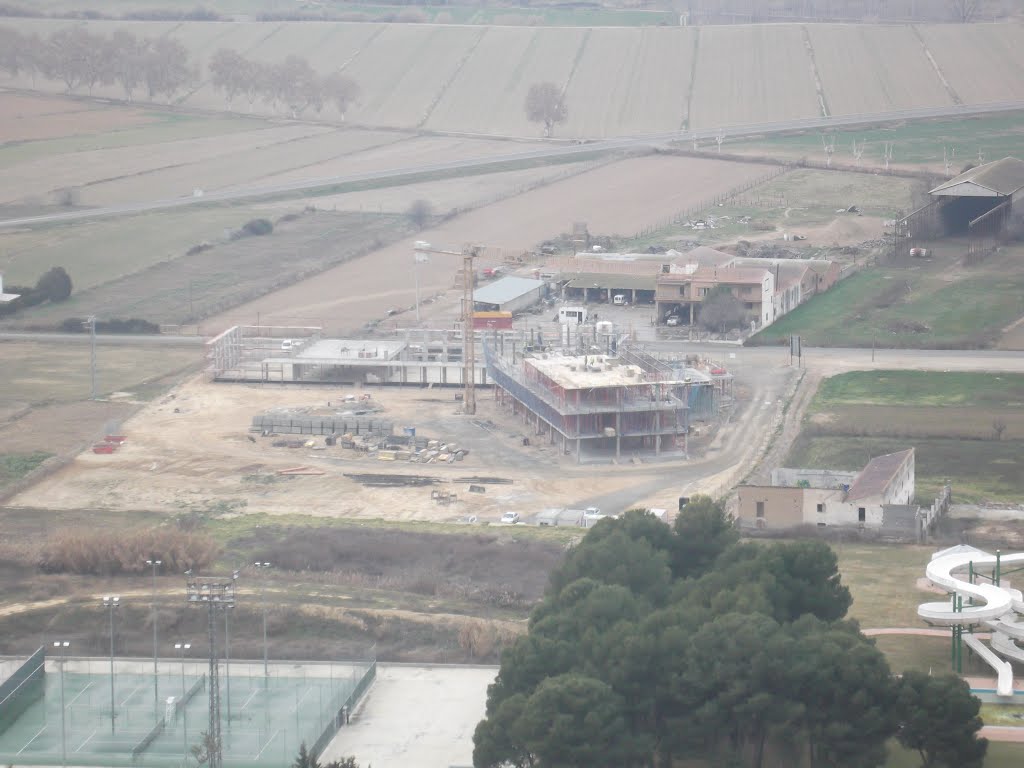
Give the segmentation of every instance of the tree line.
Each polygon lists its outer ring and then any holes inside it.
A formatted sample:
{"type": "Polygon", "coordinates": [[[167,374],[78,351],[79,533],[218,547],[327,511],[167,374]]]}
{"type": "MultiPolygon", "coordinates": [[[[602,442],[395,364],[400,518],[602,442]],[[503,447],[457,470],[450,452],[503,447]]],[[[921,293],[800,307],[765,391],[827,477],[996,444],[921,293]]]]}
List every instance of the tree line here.
{"type": "Polygon", "coordinates": [[[71,278],[63,267],[51,267],[42,275],[34,286],[6,285],[3,292],[19,296],[9,302],[0,302],[0,317],[13,314],[23,309],[41,304],[48,301],[54,303],[66,301],[71,295],[73,286],[71,278]]]}
{"type": "MultiPolygon", "coordinates": [[[[57,30],[44,38],[8,27],[0,27],[0,69],[12,76],[26,74],[64,83],[66,93],[93,92],[96,87],[117,84],[123,89],[125,99],[130,103],[141,90],[150,102],[164,97],[169,103],[182,91],[200,85],[200,71],[190,60],[188,51],[178,40],[167,37],[141,38],[124,29],[115,30],[109,37],[93,33],[84,27],[76,26],[57,30]]],[[[209,63],[210,84],[223,94],[229,110],[239,97],[247,101],[250,111],[259,100],[296,118],[310,109],[318,113],[331,103],[343,118],[351,104],[358,98],[360,88],[351,78],[338,72],[320,76],[303,57],[292,55],[279,62],[269,63],[248,59],[235,50],[221,49],[216,52],[209,63]]]]}
{"type": "Polygon", "coordinates": [[[293,118],[297,118],[310,109],[319,114],[327,104],[333,104],[343,120],[349,107],[358,97],[360,89],[353,79],[339,72],[321,75],[315,71],[306,59],[296,55],[290,55],[282,61],[273,63],[250,60],[235,50],[225,48],[217,51],[210,60],[209,68],[211,85],[223,93],[228,110],[232,109],[235,100],[241,97],[247,102],[250,112],[258,99],[276,110],[283,109],[293,118]]]}
{"type": "Polygon", "coordinates": [[[12,28],[0,26],[0,68],[12,76],[27,74],[61,82],[69,94],[85,88],[90,94],[96,86],[118,84],[123,89],[126,100],[133,101],[136,92],[143,88],[150,102],[162,97],[171,102],[182,90],[194,86],[198,79],[198,70],[190,63],[187,49],[177,40],[166,37],[140,38],[125,29],[116,30],[108,37],[92,33],[86,27],[74,26],[58,30],[45,37],[24,34],[12,28]]]}
{"type": "Polygon", "coordinates": [[[988,742],[978,737],[980,704],[960,677],[909,672],[895,678],[881,652],[845,616],[853,598],[841,581],[834,552],[822,542],[741,543],[722,505],[706,497],[695,497],[671,528],[646,511],[629,511],[620,520],[601,520],[553,573],[546,596],[531,615],[528,632],[503,654],[499,675],[488,691],[486,717],[474,731],[474,767],[615,768],[666,766],[691,758],[716,766],[790,766],[867,768],[884,764],[890,738],[919,754],[923,765],[981,768],[988,742]]]}

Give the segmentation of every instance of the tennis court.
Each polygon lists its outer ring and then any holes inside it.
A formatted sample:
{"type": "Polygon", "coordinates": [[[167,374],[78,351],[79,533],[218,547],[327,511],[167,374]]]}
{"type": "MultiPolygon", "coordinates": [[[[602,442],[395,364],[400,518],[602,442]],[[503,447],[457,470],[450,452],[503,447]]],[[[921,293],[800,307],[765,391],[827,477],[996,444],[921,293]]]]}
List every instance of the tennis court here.
{"type": "MultiPolygon", "coordinates": [[[[164,766],[196,765],[191,748],[201,744],[209,726],[209,694],[208,663],[196,661],[161,662],[154,678],[152,660],[115,660],[113,678],[108,659],[67,659],[62,673],[60,660],[51,657],[17,683],[18,690],[0,710],[0,763],[26,765],[125,766],[135,765],[164,766]]],[[[322,750],[341,724],[343,707],[351,708],[373,679],[376,665],[372,660],[349,663],[273,663],[265,677],[262,663],[231,662],[229,676],[222,661],[220,665],[221,728],[223,764],[235,768],[290,765],[303,741],[310,749],[322,750]]]]}

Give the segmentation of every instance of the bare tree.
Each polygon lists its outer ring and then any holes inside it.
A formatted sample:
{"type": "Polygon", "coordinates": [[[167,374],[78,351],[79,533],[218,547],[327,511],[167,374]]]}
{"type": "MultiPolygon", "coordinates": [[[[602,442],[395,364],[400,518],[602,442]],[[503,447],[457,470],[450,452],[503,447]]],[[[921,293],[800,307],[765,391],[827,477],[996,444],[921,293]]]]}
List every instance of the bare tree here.
{"type": "Polygon", "coordinates": [[[358,84],[351,78],[339,72],[335,72],[323,79],[323,91],[325,98],[333,104],[344,120],[348,109],[358,98],[360,90],[358,84]]]}
{"type": "Polygon", "coordinates": [[[980,0],[949,0],[950,7],[955,19],[960,22],[965,23],[969,23],[975,20],[978,14],[980,5],[980,0]]]}
{"type": "Polygon", "coordinates": [[[83,62],[82,81],[91,95],[96,85],[109,85],[115,81],[114,59],[110,41],[98,36],[90,35],[85,57],[83,62]]]}
{"type": "Polygon", "coordinates": [[[76,26],[58,30],[52,33],[47,40],[44,53],[45,74],[49,77],[62,81],[69,93],[75,91],[82,83],[89,68],[88,64],[95,44],[95,38],[85,28],[76,26]]]}
{"type": "Polygon", "coordinates": [[[30,40],[13,28],[7,27],[0,27],[0,68],[13,77],[24,71],[31,71],[34,67],[34,59],[31,54],[30,40]]]}
{"type": "Polygon", "coordinates": [[[720,155],[722,146],[726,138],[724,128],[720,128],[717,133],[715,137],[717,148],[718,155],[719,153],[720,155]]]}
{"type": "Polygon", "coordinates": [[[216,89],[224,92],[227,105],[230,110],[234,97],[246,91],[247,80],[252,74],[252,68],[247,60],[239,53],[232,49],[222,48],[215,52],[209,64],[209,70],[211,78],[211,85],[216,89]]]}
{"type": "Polygon", "coordinates": [[[107,47],[113,79],[122,87],[127,101],[132,102],[134,91],[140,86],[142,65],[147,45],[130,32],[124,29],[119,29],[114,31],[107,47]]]}
{"type": "Polygon", "coordinates": [[[246,61],[244,72],[239,76],[244,85],[243,90],[249,106],[249,113],[253,111],[254,104],[257,99],[265,95],[271,77],[270,66],[262,62],[246,61]]]}
{"type": "Polygon", "coordinates": [[[852,153],[856,161],[857,165],[861,165],[862,158],[866,148],[866,140],[859,142],[859,145],[855,138],[852,143],[852,153]]]}
{"type": "Polygon", "coordinates": [[[169,103],[178,92],[196,79],[196,73],[189,63],[188,52],[180,42],[171,38],[162,37],[147,40],[146,50],[141,62],[142,79],[146,86],[149,98],[153,100],[158,96],[165,96],[169,103]]]}
{"type": "Polygon", "coordinates": [[[1001,441],[1004,432],[1007,426],[1005,419],[1002,417],[995,417],[992,422],[992,428],[995,441],[1001,441]]]}
{"type": "Polygon", "coordinates": [[[889,170],[891,161],[893,157],[893,151],[894,145],[890,142],[885,142],[884,147],[883,154],[885,166],[885,170],[889,170]]]}
{"type": "Polygon", "coordinates": [[[423,229],[431,220],[433,213],[433,207],[431,203],[424,199],[417,199],[412,202],[406,213],[407,216],[417,229],[423,229]]]}
{"type": "Polygon", "coordinates": [[[827,140],[825,135],[821,135],[821,139],[826,158],[826,167],[831,167],[832,158],[835,151],[835,146],[836,138],[834,134],[827,140]]]}
{"type": "Polygon", "coordinates": [[[544,136],[549,137],[553,135],[555,125],[565,121],[568,116],[567,106],[561,89],[553,83],[549,82],[533,83],[528,92],[525,104],[526,117],[531,122],[539,122],[544,124],[544,136]]]}
{"type": "Polygon", "coordinates": [[[323,93],[319,76],[312,68],[307,60],[291,54],[281,63],[275,67],[272,79],[272,86],[276,94],[276,99],[286,106],[294,120],[309,107],[319,104],[318,113],[323,105],[323,93]]]}

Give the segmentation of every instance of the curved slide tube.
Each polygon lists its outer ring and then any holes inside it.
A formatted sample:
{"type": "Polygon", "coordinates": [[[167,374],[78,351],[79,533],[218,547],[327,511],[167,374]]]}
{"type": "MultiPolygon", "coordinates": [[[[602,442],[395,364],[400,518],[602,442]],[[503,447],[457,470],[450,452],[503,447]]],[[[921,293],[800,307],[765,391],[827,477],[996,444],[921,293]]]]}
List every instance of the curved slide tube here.
{"type": "MultiPolygon", "coordinates": [[[[929,624],[945,626],[969,626],[982,625],[992,630],[991,648],[984,645],[980,639],[969,634],[963,635],[963,641],[997,672],[997,693],[1001,696],[1013,695],[1013,677],[1012,666],[1000,656],[1024,662],[1024,650],[1016,644],[1015,640],[1024,640],[1024,621],[1018,621],[1017,613],[1024,613],[1024,597],[1019,590],[987,583],[972,584],[953,573],[961,572],[973,563],[975,567],[995,567],[997,557],[977,550],[952,552],[935,556],[926,568],[926,576],[934,584],[950,592],[953,598],[949,601],[924,603],[919,606],[918,615],[929,624]],[[963,605],[960,610],[954,610],[957,597],[976,604],[963,605]]],[[[1002,565],[1018,565],[1024,563],[1024,552],[1000,557],[1002,565]]]]}

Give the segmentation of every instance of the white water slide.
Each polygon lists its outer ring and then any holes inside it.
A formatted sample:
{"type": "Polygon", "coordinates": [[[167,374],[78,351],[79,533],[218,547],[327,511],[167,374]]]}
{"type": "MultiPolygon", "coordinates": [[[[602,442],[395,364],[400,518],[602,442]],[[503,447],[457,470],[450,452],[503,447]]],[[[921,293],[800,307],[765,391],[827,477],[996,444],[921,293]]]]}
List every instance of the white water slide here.
{"type": "Polygon", "coordinates": [[[997,672],[997,693],[1001,696],[1013,696],[1013,668],[1004,658],[1024,662],[1024,649],[1017,645],[1016,640],[1024,640],[1024,621],[1017,614],[1024,614],[1024,597],[1019,590],[986,582],[971,584],[969,574],[973,563],[974,573],[995,571],[997,560],[1002,567],[1024,565],[1024,553],[996,556],[971,547],[959,546],[935,554],[926,569],[927,578],[935,585],[948,591],[952,595],[950,601],[925,603],[919,606],[918,615],[928,624],[946,626],[982,626],[991,630],[991,648],[985,646],[979,638],[968,634],[963,635],[963,641],[997,672]],[[957,606],[959,596],[962,607],[957,606]]]}

